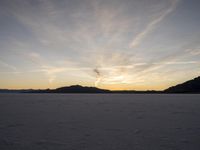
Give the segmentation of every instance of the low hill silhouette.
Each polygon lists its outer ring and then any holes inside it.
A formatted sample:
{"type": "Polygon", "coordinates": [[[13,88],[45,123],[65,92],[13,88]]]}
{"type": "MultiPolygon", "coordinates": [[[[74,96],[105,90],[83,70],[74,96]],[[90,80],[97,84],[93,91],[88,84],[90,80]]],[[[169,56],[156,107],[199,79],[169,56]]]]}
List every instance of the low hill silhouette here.
{"type": "Polygon", "coordinates": [[[144,91],[126,90],[111,91],[111,90],[97,88],[95,87],[89,87],[78,85],[74,85],[70,86],[62,87],[55,89],[48,89],[38,90],[30,89],[14,90],[4,89],[0,89],[0,93],[123,93],[121,94],[130,93],[130,95],[132,93],[134,94],[139,93],[200,93],[200,77],[198,77],[191,80],[187,81],[181,84],[179,84],[175,86],[170,87],[165,90],[161,91],[157,91],[151,90],[144,91]]]}
{"type": "Polygon", "coordinates": [[[51,91],[51,92],[56,93],[108,93],[112,91],[109,90],[101,89],[94,87],[85,87],[78,85],[73,85],[71,86],[65,87],[61,87],[51,91]]]}
{"type": "Polygon", "coordinates": [[[198,77],[193,79],[185,82],[181,84],[179,84],[175,86],[173,86],[163,91],[166,93],[200,93],[200,76],[198,77]]]}

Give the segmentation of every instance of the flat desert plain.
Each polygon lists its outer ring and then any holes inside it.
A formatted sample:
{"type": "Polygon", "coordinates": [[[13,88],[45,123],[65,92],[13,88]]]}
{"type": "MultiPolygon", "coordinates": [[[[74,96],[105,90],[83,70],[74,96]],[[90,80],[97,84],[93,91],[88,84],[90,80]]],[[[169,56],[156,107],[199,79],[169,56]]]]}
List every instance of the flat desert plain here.
{"type": "Polygon", "coordinates": [[[178,94],[0,94],[0,150],[200,150],[200,95],[178,94]]]}

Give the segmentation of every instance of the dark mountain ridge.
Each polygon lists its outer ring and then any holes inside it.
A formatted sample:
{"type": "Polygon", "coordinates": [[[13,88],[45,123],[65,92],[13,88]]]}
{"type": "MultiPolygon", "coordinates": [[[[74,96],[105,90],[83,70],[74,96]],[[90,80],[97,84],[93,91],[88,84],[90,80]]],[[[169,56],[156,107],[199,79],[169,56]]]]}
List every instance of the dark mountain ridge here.
{"type": "Polygon", "coordinates": [[[94,87],[85,87],[78,85],[71,85],[73,86],[65,87],[61,87],[51,91],[54,93],[108,93],[112,91],[109,90],[101,89],[94,87]]]}
{"type": "Polygon", "coordinates": [[[196,77],[198,78],[195,78],[191,80],[185,82],[181,84],[179,84],[175,86],[170,87],[167,89],[163,91],[166,93],[200,93],[200,77],[196,77]]]}
{"type": "Polygon", "coordinates": [[[55,89],[48,89],[38,90],[30,89],[14,90],[4,89],[0,89],[0,93],[131,93],[129,94],[134,93],[155,93],[200,93],[200,77],[198,77],[191,80],[185,82],[181,84],[179,84],[175,86],[170,87],[167,89],[162,91],[158,91],[150,90],[144,91],[126,90],[111,91],[111,90],[97,88],[95,87],[89,87],[77,85],[62,87],[55,89]]]}

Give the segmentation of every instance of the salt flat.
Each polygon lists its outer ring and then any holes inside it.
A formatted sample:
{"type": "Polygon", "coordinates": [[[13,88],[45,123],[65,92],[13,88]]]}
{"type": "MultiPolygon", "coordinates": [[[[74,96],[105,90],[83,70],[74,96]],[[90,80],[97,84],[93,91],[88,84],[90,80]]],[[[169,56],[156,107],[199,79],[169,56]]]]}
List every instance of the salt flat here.
{"type": "Polygon", "coordinates": [[[0,150],[200,150],[200,95],[174,94],[165,95],[155,94],[0,94],[0,150]]]}

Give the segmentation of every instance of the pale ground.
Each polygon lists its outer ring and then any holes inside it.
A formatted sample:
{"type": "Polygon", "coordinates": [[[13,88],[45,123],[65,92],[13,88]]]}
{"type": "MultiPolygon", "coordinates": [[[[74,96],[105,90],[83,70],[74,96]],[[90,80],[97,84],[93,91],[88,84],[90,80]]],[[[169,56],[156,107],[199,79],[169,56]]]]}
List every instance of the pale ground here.
{"type": "Polygon", "coordinates": [[[200,95],[170,95],[148,94],[144,95],[118,94],[0,94],[0,150],[200,150],[200,95]]]}

